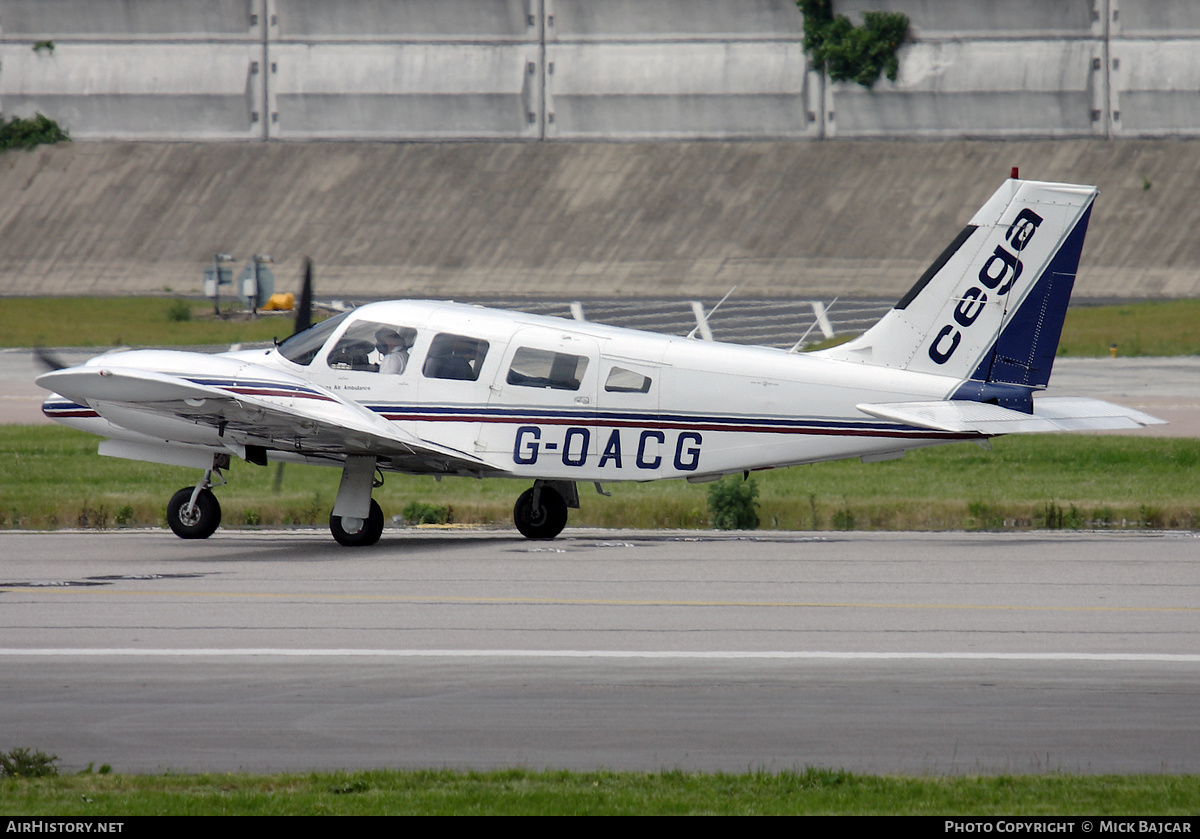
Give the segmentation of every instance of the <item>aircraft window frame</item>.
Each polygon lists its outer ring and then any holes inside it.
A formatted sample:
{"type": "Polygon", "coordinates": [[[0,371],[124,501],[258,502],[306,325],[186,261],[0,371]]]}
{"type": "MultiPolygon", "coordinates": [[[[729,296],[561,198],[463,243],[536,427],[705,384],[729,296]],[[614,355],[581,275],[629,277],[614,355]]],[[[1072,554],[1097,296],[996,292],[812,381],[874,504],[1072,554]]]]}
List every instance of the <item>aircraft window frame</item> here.
{"type": "Polygon", "coordinates": [[[636,371],[614,365],[610,370],[606,380],[604,390],[608,393],[644,394],[649,393],[653,383],[652,378],[636,371]],[[631,382],[633,377],[641,378],[641,383],[636,385],[630,384],[620,384],[614,381],[615,377],[628,378],[631,382]]]}
{"type": "Polygon", "coordinates": [[[299,366],[309,366],[326,344],[331,336],[351,313],[347,312],[319,322],[299,333],[294,334],[278,344],[276,349],[282,357],[299,366]]]}
{"type": "Polygon", "coordinates": [[[387,375],[401,375],[408,369],[417,335],[417,329],[378,321],[364,319],[352,322],[340,335],[327,354],[326,363],[332,370],[380,373],[387,375]],[[384,347],[379,340],[379,333],[385,330],[398,333],[407,345],[408,355],[405,364],[405,371],[389,372],[383,370],[385,357],[384,347]],[[378,360],[372,361],[371,354],[376,355],[378,360]]]}
{"type": "Polygon", "coordinates": [[[423,376],[428,379],[467,381],[477,382],[491,344],[487,340],[464,335],[448,333],[438,333],[430,343],[422,369],[423,376]],[[473,352],[473,357],[470,361],[456,353],[469,351],[473,352]]]}
{"type": "Polygon", "coordinates": [[[580,390],[590,359],[586,356],[522,346],[515,351],[506,376],[506,382],[511,385],[530,388],[575,391],[580,390]],[[522,365],[526,370],[519,370],[522,365]]]}

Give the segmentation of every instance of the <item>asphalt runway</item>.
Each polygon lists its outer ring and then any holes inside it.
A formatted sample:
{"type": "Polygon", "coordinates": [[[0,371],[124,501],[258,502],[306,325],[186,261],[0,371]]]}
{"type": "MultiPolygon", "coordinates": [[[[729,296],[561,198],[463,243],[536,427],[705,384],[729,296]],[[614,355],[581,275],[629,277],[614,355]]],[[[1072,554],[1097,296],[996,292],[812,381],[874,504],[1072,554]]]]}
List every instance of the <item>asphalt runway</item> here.
{"type": "Polygon", "coordinates": [[[339,549],[324,531],[221,532],[204,543],[184,542],[163,531],[0,533],[0,748],[22,745],[57,753],[67,769],[109,762],[117,771],[213,771],[380,767],[770,770],[823,766],[877,773],[1200,772],[1200,562],[1200,541],[1191,533],[840,534],[569,531],[554,542],[529,542],[507,531],[440,532],[389,530],[375,549],[339,549]]]}

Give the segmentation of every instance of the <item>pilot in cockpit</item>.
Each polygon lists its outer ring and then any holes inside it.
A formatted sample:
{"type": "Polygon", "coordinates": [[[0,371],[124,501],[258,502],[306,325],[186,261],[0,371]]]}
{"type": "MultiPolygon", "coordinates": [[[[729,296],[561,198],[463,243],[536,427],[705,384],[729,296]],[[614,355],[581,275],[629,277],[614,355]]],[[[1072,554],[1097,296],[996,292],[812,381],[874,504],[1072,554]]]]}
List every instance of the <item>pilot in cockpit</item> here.
{"type": "Polygon", "coordinates": [[[387,374],[400,374],[404,372],[408,363],[409,355],[415,336],[404,337],[396,330],[385,326],[376,332],[376,347],[380,354],[379,372],[387,374]]]}

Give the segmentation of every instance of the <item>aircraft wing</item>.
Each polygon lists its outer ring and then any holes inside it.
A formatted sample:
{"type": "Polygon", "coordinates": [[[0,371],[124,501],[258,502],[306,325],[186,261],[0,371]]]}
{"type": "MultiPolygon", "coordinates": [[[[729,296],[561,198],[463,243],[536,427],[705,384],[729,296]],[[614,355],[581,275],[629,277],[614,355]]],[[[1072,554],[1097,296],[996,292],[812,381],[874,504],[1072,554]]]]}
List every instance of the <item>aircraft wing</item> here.
{"type": "MultiPolygon", "coordinates": [[[[85,365],[45,374],[37,379],[39,385],[76,401],[92,405],[121,425],[120,414],[139,413],[186,420],[221,430],[222,438],[241,446],[251,445],[308,455],[374,455],[390,459],[394,467],[402,471],[498,474],[507,471],[468,453],[419,438],[374,413],[331,392],[293,377],[282,378],[272,370],[269,375],[224,377],[182,375],[129,368],[85,365]]],[[[262,367],[252,372],[266,374],[262,367]]]]}
{"type": "Polygon", "coordinates": [[[1148,425],[1165,424],[1165,421],[1142,412],[1100,400],[1078,397],[1045,397],[1034,400],[1034,412],[1029,414],[990,404],[966,400],[864,404],[856,405],[857,409],[872,416],[939,431],[958,432],[975,432],[985,435],[1065,431],[1132,429],[1148,425]]]}

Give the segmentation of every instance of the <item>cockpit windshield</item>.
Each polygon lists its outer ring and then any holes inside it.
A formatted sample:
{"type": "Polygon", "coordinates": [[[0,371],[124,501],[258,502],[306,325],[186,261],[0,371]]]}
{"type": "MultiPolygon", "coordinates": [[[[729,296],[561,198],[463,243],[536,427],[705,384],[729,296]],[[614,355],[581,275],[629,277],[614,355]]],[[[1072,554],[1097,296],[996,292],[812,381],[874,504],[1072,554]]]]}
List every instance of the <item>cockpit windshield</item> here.
{"type": "Polygon", "coordinates": [[[331,334],[350,313],[348,312],[318,323],[303,332],[295,334],[287,339],[278,346],[278,352],[293,363],[306,366],[310,364],[331,334]]]}

